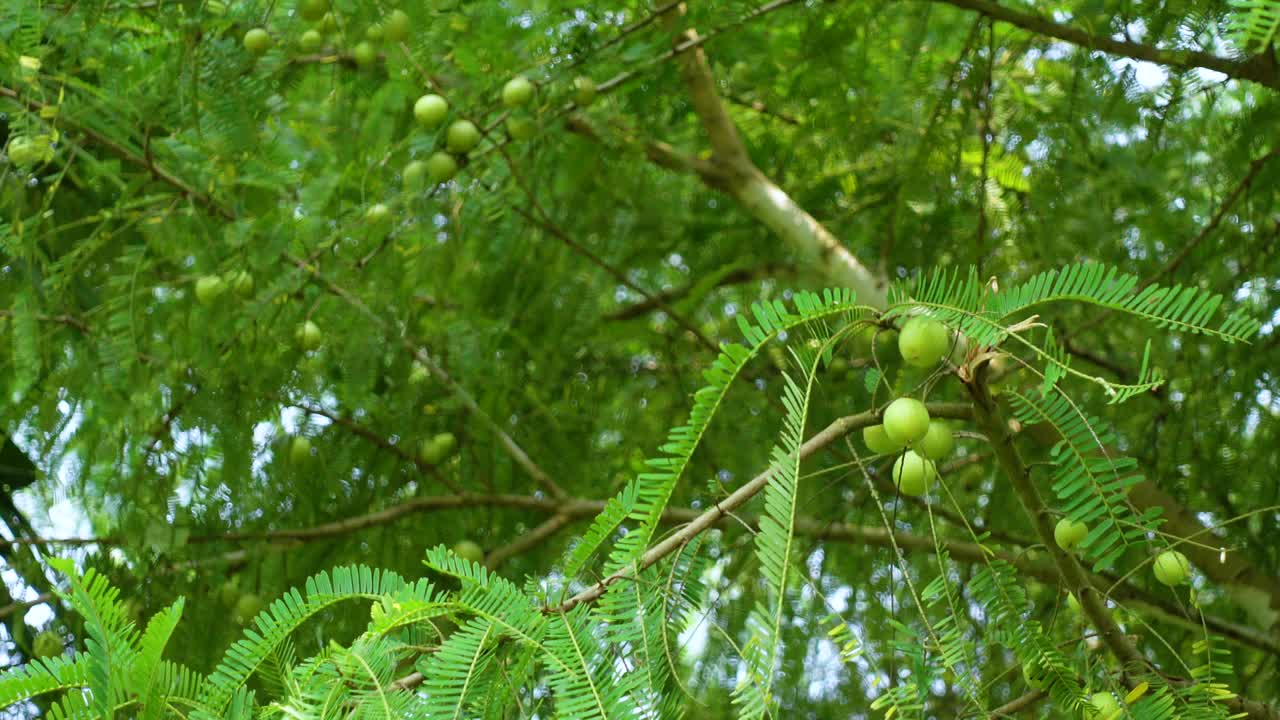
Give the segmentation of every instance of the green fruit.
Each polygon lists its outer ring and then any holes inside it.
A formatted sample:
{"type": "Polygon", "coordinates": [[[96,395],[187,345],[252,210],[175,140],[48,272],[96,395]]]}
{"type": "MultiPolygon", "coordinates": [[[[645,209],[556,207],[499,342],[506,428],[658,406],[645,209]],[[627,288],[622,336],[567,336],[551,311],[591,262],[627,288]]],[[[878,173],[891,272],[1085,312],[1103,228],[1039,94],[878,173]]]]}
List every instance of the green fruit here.
{"type": "Polygon", "coordinates": [[[381,42],[384,38],[385,32],[383,26],[380,24],[375,24],[366,28],[365,36],[368,41],[375,44],[381,42]]]}
{"type": "Polygon", "coordinates": [[[478,564],[483,562],[485,554],[480,545],[470,540],[463,540],[455,545],[452,549],[453,554],[464,560],[478,564]]]}
{"type": "Polygon", "coordinates": [[[928,460],[909,450],[895,461],[892,470],[895,483],[901,493],[912,497],[923,495],[928,489],[930,484],[937,476],[936,469],[932,461],[928,460]]]}
{"type": "Polygon", "coordinates": [[[502,100],[504,105],[508,107],[517,107],[527,105],[534,97],[535,87],[527,78],[518,75],[507,82],[504,86],[502,92],[502,100]]]}
{"type": "Polygon", "coordinates": [[[1092,695],[1089,701],[1091,708],[1087,715],[1097,720],[1114,720],[1119,717],[1122,711],[1118,701],[1108,692],[1099,692],[1092,695]]]}
{"type": "Polygon", "coordinates": [[[47,144],[25,136],[19,136],[12,139],[9,143],[7,152],[10,161],[16,166],[22,168],[30,167],[44,160],[47,144]]]}
{"type": "Polygon", "coordinates": [[[912,448],[918,453],[929,460],[938,460],[949,456],[954,448],[954,437],[950,428],[947,424],[939,420],[931,420],[927,432],[923,438],[913,443],[912,448]]]}
{"type": "Polygon", "coordinates": [[[43,631],[37,635],[33,642],[33,655],[37,658],[44,658],[57,656],[62,654],[64,650],[64,645],[62,637],[58,633],[51,631],[43,631]]]}
{"type": "Polygon", "coordinates": [[[304,350],[314,350],[321,346],[323,342],[323,335],[320,329],[313,321],[307,320],[297,329],[297,340],[304,350]]]}
{"type": "Polygon", "coordinates": [[[419,449],[419,458],[424,464],[436,465],[448,459],[453,453],[456,447],[456,438],[450,433],[441,433],[431,438],[425,439],[421,442],[419,449]]]}
{"type": "Polygon", "coordinates": [[[240,597],[235,606],[233,613],[233,617],[236,622],[241,625],[248,625],[259,613],[262,609],[263,604],[261,599],[255,594],[249,593],[240,597]]]}
{"type": "Polygon", "coordinates": [[[403,41],[408,38],[412,29],[412,22],[408,14],[398,9],[391,12],[385,19],[383,24],[385,36],[388,41],[396,43],[403,41]]]}
{"type": "Polygon", "coordinates": [[[273,41],[267,30],[260,28],[253,28],[246,33],[243,38],[243,46],[250,53],[256,56],[260,56],[266,53],[273,45],[273,41]]]}
{"type": "Polygon", "coordinates": [[[914,316],[906,322],[899,334],[898,343],[900,352],[905,362],[912,366],[929,368],[937,365],[948,352],[950,337],[946,327],[934,319],[923,316],[914,316]]]}
{"type": "Polygon", "coordinates": [[[923,438],[927,433],[930,423],[930,417],[925,405],[918,400],[911,398],[900,398],[890,403],[883,413],[884,429],[890,440],[905,446],[923,438]]]}
{"type": "Polygon", "coordinates": [[[536,134],[537,128],[537,123],[531,118],[520,116],[512,116],[507,119],[506,124],[507,132],[511,139],[517,141],[523,141],[531,139],[536,134]]]}
{"type": "Polygon", "coordinates": [[[458,163],[450,154],[443,152],[436,152],[431,155],[426,162],[427,174],[428,178],[433,185],[448,181],[454,177],[458,170],[458,163]]]}
{"type": "Polygon", "coordinates": [[[380,225],[388,221],[391,215],[390,210],[385,204],[379,203],[372,205],[366,210],[365,217],[366,222],[371,225],[380,225]]]}
{"type": "Polygon", "coordinates": [[[453,153],[465,153],[475,148],[480,142],[482,137],[478,128],[471,122],[467,120],[457,120],[448,127],[446,138],[446,148],[453,153]]]}
{"type": "Polygon", "coordinates": [[[1057,524],[1054,531],[1055,542],[1065,551],[1072,551],[1083,541],[1088,534],[1089,530],[1088,526],[1082,522],[1074,522],[1067,518],[1063,518],[1057,524]]]}
{"type": "Polygon", "coordinates": [[[378,58],[378,51],[368,42],[360,42],[355,47],[352,52],[353,57],[357,65],[361,68],[368,68],[375,64],[378,58]]]}
{"type": "Polygon", "coordinates": [[[574,101],[578,106],[583,107],[591,105],[595,98],[597,93],[597,89],[594,82],[590,77],[580,76],[575,78],[573,82],[574,94],[574,101]]]}
{"type": "Polygon", "coordinates": [[[232,580],[227,580],[219,589],[218,596],[221,603],[228,607],[233,607],[238,599],[240,594],[238,584],[232,580]]]}
{"type": "Polygon", "coordinates": [[[1033,689],[1045,689],[1047,685],[1047,678],[1045,674],[1035,661],[1028,661],[1022,665],[1022,670],[1026,684],[1033,689]]]}
{"type": "Polygon", "coordinates": [[[323,44],[323,37],[321,33],[313,29],[309,29],[302,34],[298,42],[299,48],[302,52],[312,53],[320,49],[323,44]]]}
{"type": "Polygon", "coordinates": [[[297,11],[300,17],[309,22],[315,22],[321,20],[329,10],[329,0],[299,0],[297,7],[297,11]]]}
{"type": "Polygon", "coordinates": [[[903,446],[890,440],[884,430],[883,425],[875,425],[864,428],[862,432],[863,440],[866,445],[873,453],[880,454],[891,454],[899,452],[903,449],[903,446]]]}
{"type": "Polygon", "coordinates": [[[290,462],[296,465],[301,464],[308,460],[311,456],[312,444],[308,438],[304,436],[295,436],[290,445],[290,462]]]}
{"type": "Polygon", "coordinates": [[[243,297],[252,293],[254,286],[254,280],[252,275],[246,270],[239,270],[227,274],[225,281],[234,291],[238,295],[243,297]]]}
{"type": "Polygon", "coordinates": [[[1190,565],[1186,556],[1179,551],[1167,551],[1160,554],[1154,562],[1153,570],[1156,578],[1159,582],[1168,586],[1174,586],[1187,581],[1190,575],[1190,565]]]}
{"type": "Polygon", "coordinates": [[[428,173],[428,165],[423,161],[419,160],[415,160],[407,164],[402,172],[402,177],[403,183],[407,188],[419,189],[424,186],[428,173]]]}
{"type": "Polygon", "coordinates": [[[951,334],[949,340],[949,349],[948,360],[954,365],[958,366],[963,364],[967,356],[968,350],[968,341],[966,336],[961,333],[957,332],[951,334]]]}
{"type": "Polygon", "coordinates": [[[441,96],[434,94],[429,94],[421,97],[414,103],[414,115],[418,123],[428,128],[438,127],[445,119],[449,110],[448,102],[441,96]]]}
{"type": "Polygon", "coordinates": [[[206,305],[212,304],[226,289],[226,285],[221,277],[214,275],[200,277],[195,284],[195,292],[196,298],[201,304],[206,305]]]}
{"type": "Polygon", "coordinates": [[[205,5],[205,9],[209,14],[217,16],[222,16],[226,14],[227,8],[226,4],[220,0],[208,0],[205,5]]]}
{"type": "Polygon", "coordinates": [[[337,24],[336,19],[332,12],[326,12],[318,24],[318,28],[322,34],[331,34],[337,30],[337,24]]]}

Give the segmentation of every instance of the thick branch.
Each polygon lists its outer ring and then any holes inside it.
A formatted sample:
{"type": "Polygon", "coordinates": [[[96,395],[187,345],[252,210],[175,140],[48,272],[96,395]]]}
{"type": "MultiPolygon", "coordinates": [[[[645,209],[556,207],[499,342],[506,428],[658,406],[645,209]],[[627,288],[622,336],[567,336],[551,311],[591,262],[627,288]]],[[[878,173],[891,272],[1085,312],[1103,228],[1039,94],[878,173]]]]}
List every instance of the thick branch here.
{"type": "Polygon", "coordinates": [[[987,17],[1042,35],[1065,41],[1075,45],[1116,55],[1181,69],[1201,68],[1215,71],[1234,78],[1250,80],[1274,89],[1280,89],[1280,75],[1274,62],[1270,61],[1265,52],[1246,60],[1236,60],[1198,51],[1178,50],[1167,50],[1144,44],[1092,34],[1082,29],[1054,21],[1038,14],[1012,9],[992,0],[932,0],[979,13],[987,17]]]}

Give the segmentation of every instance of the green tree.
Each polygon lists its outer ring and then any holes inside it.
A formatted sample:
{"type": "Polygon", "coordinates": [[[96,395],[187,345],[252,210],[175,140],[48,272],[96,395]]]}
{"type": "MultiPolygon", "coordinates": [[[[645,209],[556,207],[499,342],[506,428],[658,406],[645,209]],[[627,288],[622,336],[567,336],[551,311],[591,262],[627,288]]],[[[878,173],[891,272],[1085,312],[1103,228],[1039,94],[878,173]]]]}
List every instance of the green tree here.
{"type": "Polygon", "coordinates": [[[1266,0],[1173,3],[922,0],[918,2],[369,2],[365,0],[0,0],[0,291],[3,574],[0,703],[19,717],[714,717],[1280,717],[1280,332],[1279,2],[1266,0]]]}

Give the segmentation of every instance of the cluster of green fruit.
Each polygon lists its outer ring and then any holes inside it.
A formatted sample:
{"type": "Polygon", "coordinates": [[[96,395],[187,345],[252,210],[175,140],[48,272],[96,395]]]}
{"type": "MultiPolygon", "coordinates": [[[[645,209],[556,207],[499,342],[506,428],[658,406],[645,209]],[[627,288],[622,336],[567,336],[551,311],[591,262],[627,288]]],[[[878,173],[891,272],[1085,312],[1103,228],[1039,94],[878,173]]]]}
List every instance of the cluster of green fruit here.
{"type": "Polygon", "coordinates": [[[452,433],[444,432],[422,440],[418,450],[418,458],[422,463],[430,465],[438,465],[452,456],[457,447],[457,440],[452,433]]]}
{"type": "MultiPolygon", "coordinates": [[[[398,9],[390,12],[379,22],[365,27],[364,38],[351,48],[351,57],[359,67],[366,68],[376,63],[379,55],[377,45],[383,41],[400,42],[408,38],[412,28],[411,18],[403,11],[398,9]]],[[[299,0],[296,7],[297,13],[302,19],[316,25],[301,34],[298,39],[298,49],[310,54],[317,51],[323,46],[326,35],[334,33],[338,28],[337,19],[330,10],[329,0],[299,0]]],[[[246,32],[242,42],[246,51],[255,56],[262,56],[274,46],[274,39],[265,28],[255,27],[246,32]]]]}
{"type": "Polygon", "coordinates": [[[254,280],[251,274],[245,270],[235,270],[222,275],[209,275],[198,278],[195,285],[195,296],[198,302],[204,305],[211,305],[215,302],[229,289],[233,290],[238,296],[245,297],[252,293],[254,286],[254,280]]]}
{"type": "Polygon", "coordinates": [[[248,625],[263,609],[264,604],[260,596],[254,593],[241,593],[237,582],[232,579],[223,584],[219,591],[219,599],[223,605],[230,609],[233,621],[242,626],[248,625]]]}
{"type": "MultiPolygon", "coordinates": [[[[926,406],[919,399],[897,398],[887,406],[882,415],[882,424],[867,427],[863,431],[864,443],[875,454],[901,454],[893,465],[892,475],[899,491],[904,495],[915,496],[923,495],[937,476],[935,461],[946,457],[955,449],[952,429],[946,423],[931,418],[926,406]]],[[[916,367],[934,367],[949,354],[952,336],[942,323],[924,316],[915,316],[906,322],[899,335],[899,350],[905,362],[916,367]]]]}
{"type": "MultiPolygon", "coordinates": [[[[1179,551],[1169,550],[1158,555],[1153,565],[1153,574],[1158,582],[1170,587],[1185,583],[1190,577],[1190,564],[1188,558],[1179,551]]],[[[1089,534],[1089,529],[1086,523],[1073,521],[1068,518],[1062,518],[1055,527],[1054,536],[1056,544],[1065,551],[1070,552],[1080,545],[1089,534]]]]}

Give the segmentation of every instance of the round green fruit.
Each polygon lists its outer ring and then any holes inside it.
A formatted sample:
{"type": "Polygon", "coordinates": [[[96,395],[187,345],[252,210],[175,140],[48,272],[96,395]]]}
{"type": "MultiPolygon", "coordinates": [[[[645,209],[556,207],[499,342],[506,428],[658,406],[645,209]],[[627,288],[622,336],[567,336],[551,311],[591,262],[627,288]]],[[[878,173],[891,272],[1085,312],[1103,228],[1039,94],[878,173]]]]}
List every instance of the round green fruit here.
{"type": "Polygon", "coordinates": [[[352,52],[353,57],[357,65],[361,68],[368,68],[375,64],[378,58],[378,52],[371,43],[363,41],[356,45],[352,52]]]}
{"type": "Polygon", "coordinates": [[[1122,711],[1118,701],[1108,692],[1099,692],[1094,694],[1090,697],[1089,704],[1090,706],[1088,716],[1097,720],[1114,720],[1120,716],[1122,711]]]}
{"type": "Polygon", "coordinates": [[[429,94],[421,97],[414,103],[414,116],[418,123],[428,128],[438,127],[446,118],[449,107],[445,98],[435,94],[429,94]]]}
{"type": "Polygon", "coordinates": [[[404,41],[409,37],[412,27],[412,22],[409,16],[403,10],[397,9],[388,14],[384,21],[383,26],[386,39],[391,42],[398,43],[404,41]]]}
{"type": "Polygon", "coordinates": [[[912,447],[917,453],[930,460],[939,460],[950,455],[954,448],[954,437],[949,425],[939,420],[931,420],[927,432],[923,438],[913,443],[912,447]]]}
{"type": "Polygon", "coordinates": [[[35,165],[44,159],[46,144],[24,136],[13,137],[9,144],[7,152],[10,162],[20,168],[27,168],[35,165]]]}
{"type": "Polygon", "coordinates": [[[297,7],[298,15],[303,19],[309,22],[315,22],[321,20],[329,10],[330,5],[328,0],[299,0],[297,7]]]}
{"type": "Polygon", "coordinates": [[[526,105],[533,100],[535,89],[534,85],[526,77],[518,75],[507,82],[504,86],[502,92],[502,101],[505,106],[514,108],[526,105]]]}
{"type": "Polygon", "coordinates": [[[517,141],[525,141],[530,139],[535,136],[537,129],[537,124],[532,118],[520,116],[512,116],[507,119],[506,124],[507,132],[511,139],[517,141]]]}
{"type": "Polygon", "coordinates": [[[411,385],[419,385],[426,382],[430,376],[428,368],[420,363],[415,361],[412,365],[409,373],[408,380],[411,385]]]}
{"type": "Polygon", "coordinates": [[[414,160],[407,164],[402,172],[403,183],[407,188],[419,189],[424,186],[428,173],[428,167],[426,162],[419,160],[414,160]]]}
{"type": "Polygon", "coordinates": [[[917,367],[931,368],[935,366],[948,354],[950,337],[946,327],[934,319],[923,316],[914,316],[906,322],[899,334],[898,342],[900,353],[907,364],[917,367]]]}
{"type": "Polygon", "coordinates": [[[862,432],[863,440],[866,445],[873,453],[880,454],[890,454],[900,452],[903,448],[903,446],[890,440],[884,430],[883,424],[865,427],[862,432]]]}
{"type": "Polygon", "coordinates": [[[467,120],[457,120],[448,127],[446,138],[446,146],[449,151],[455,153],[466,153],[475,148],[480,142],[482,137],[478,128],[471,122],[467,120]]]}
{"type": "Polygon", "coordinates": [[[226,285],[221,277],[214,275],[200,277],[195,284],[195,292],[196,298],[201,304],[208,305],[212,304],[226,289],[226,285]]]}
{"type": "Polygon", "coordinates": [[[365,35],[367,40],[372,43],[379,43],[384,39],[385,33],[383,26],[380,24],[375,24],[366,28],[365,35]]]}
{"type": "Polygon", "coordinates": [[[574,94],[574,102],[581,107],[586,107],[592,104],[596,96],[597,92],[596,84],[590,77],[580,76],[575,78],[573,82],[574,94]]]}
{"type": "Polygon", "coordinates": [[[260,56],[266,53],[273,45],[273,41],[270,35],[265,29],[259,28],[254,28],[245,33],[243,39],[243,45],[246,50],[253,55],[260,56]]]}
{"type": "Polygon", "coordinates": [[[1190,566],[1188,558],[1179,551],[1167,551],[1160,554],[1156,559],[1153,567],[1154,575],[1159,582],[1168,586],[1174,586],[1186,582],[1190,576],[1190,566]]]}
{"type": "Polygon", "coordinates": [[[219,589],[218,594],[219,601],[226,607],[233,607],[238,599],[240,594],[238,584],[233,580],[226,580],[219,589]]]}
{"type": "Polygon", "coordinates": [[[234,618],[237,623],[241,625],[248,625],[259,613],[262,609],[263,604],[261,598],[255,594],[249,593],[240,597],[236,603],[233,613],[234,618]]]}
{"type": "Polygon", "coordinates": [[[453,554],[464,560],[478,564],[483,562],[485,554],[480,545],[470,540],[463,540],[455,545],[452,549],[453,554]]]}
{"type": "Polygon", "coordinates": [[[314,350],[320,347],[323,342],[323,335],[319,327],[313,321],[307,320],[297,329],[297,340],[304,350],[314,350]]]}
{"type": "Polygon", "coordinates": [[[323,37],[321,33],[314,29],[309,29],[300,36],[298,44],[300,50],[307,53],[314,53],[322,47],[323,43],[323,37]]]}
{"type": "Polygon", "coordinates": [[[918,400],[911,398],[898,398],[888,405],[883,414],[883,424],[886,434],[890,440],[905,446],[920,440],[927,434],[930,423],[930,417],[926,406],[918,400]]]}
{"type": "Polygon", "coordinates": [[[445,152],[435,152],[426,160],[427,176],[433,185],[448,181],[454,177],[458,170],[458,163],[453,156],[445,152]]]}
{"type": "Polygon", "coordinates": [[[62,654],[64,650],[64,645],[62,637],[58,633],[51,631],[43,631],[37,635],[33,642],[33,653],[35,658],[45,658],[58,656],[62,654]]]}
{"type": "Polygon", "coordinates": [[[236,294],[243,297],[252,293],[254,286],[254,280],[252,275],[246,270],[238,270],[230,273],[226,276],[225,281],[233,290],[236,294]]]}
{"type": "Polygon", "coordinates": [[[1067,518],[1063,518],[1057,524],[1054,531],[1055,542],[1065,551],[1072,551],[1085,539],[1089,531],[1088,526],[1082,522],[1074,522],[1067,518]]]}
{"type": "Polygon", "coordinates": [[[436,465],[448,459],[453,453],[456,448],[456,437],[451,433],[442,433],[422,441],[419,448],[419,457],[422,462],[432,465],[436,465]]]}
{"type": "Polygon", "coordinates": [[[373,204],[366,210],[365,217],[366,222],[371,225],[380,225],[388,221],[391,215],[390,209],[387,205],[380,203],[373,204]]]}
{"type": "Polygon", "coordinates": [[[317,25],[321,33],[326,34],[334,33],[337,29],[337,22],[335,17],[332,12],[326,12],[317,25]]]}
{"type": "Polygon", "coordinates": [[[290,460],[294,465],[305,463],[311,456],[312,444],[308,438],[304,436],[297,436],[292,439],[290,446],[290,460]]]}
{"type": "Polygon", "coordinates": [[[896,485],[901,493],[913,497],[923,495],[937,475],[934,463],[909,450],[896,460],[892,469],[893,477],[896,485]]]}

